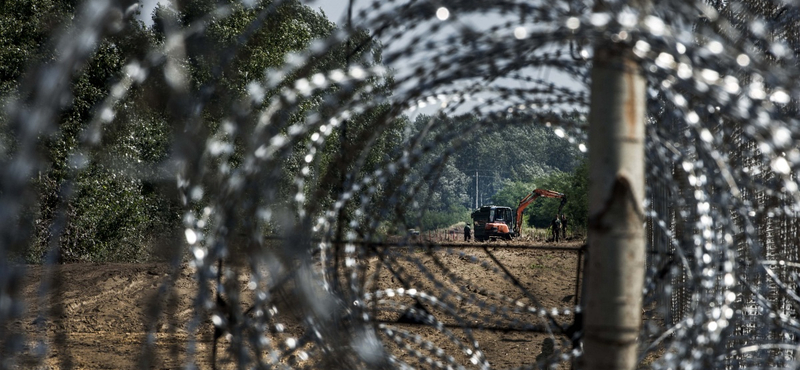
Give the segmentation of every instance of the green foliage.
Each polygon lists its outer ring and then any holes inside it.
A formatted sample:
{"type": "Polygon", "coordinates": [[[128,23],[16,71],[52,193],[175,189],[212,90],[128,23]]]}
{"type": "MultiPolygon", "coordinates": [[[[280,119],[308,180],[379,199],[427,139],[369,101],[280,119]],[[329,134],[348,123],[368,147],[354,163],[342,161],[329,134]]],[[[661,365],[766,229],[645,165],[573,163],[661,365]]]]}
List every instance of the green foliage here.
{"type": "MultiPolygon", "coordinates": [[[[518,205],[519,201],[534,189],[538,188],[561,192],[567,197],[567,202],[561,212],[569,218],[568,226],[574,230],[585,230],[587,223],[587,194],[588,188],[587,181],[588,161],[582,160],[572,173],[554,171],[531,182],[511,181],[506,181],[501,189],[492,198],[493,204],[514,207],[518,205]]],[[[528,216],[525,220],[527,225],[539,228],[548,228],[557,211],[561,200],[541,197],[529,205],[523,213],[523,217],[528,216]]]]}
{"type": "Polygon", "coordinates": [[[70,204],[70,222],[62,241],[62,249],[63,259],[67,261],[87,260],[100,261],[121,259],[128,260],[140,260],[147,245],[153,242],[152,238],[161,236],[167,227],[175,224],[176,210],[169,207],[170,203],[163,200],[159,194],[155,192],[151,184],[147,184],[138,179],[118,178],[116,173],[101,166],[94,166],[91,170],[82,173],[77,182],[77,192],[70,204]]]}
{"type": "MultiPolygon", "coordinates": [[[[71,87],[72,98],[58,116],[56,136],[42,135],[42,150],[51,166],[40,172],[33,182],[37,189],[40,201],[35,213],[34,241],[26,255],[29,262],[38,262],[49,244],[59,243],[64,260],[140,259],[145,235],[157,235],[163,227],[177,224],[177,213],[164,211],[171,203],[150,188],[154,186],[133,178],[124,163],[155,164],[166,158],[166,146],[169,141],[169,130],[158,124],[146,125],[140,120],[117,119],[114,125],[103,126],[103,144],[87,150],[82,136],[101,102],[108,96],[110,86],[120,78],[122,66],[132,58],[142,58],[153,45],[154,38],[138,22],[129,21],[124,32],[112,35],[100,41],[84,68],[75,72],[71,87]],[[57,241],[52,240],[56,231],[59,237],[57,241]],[[102,157],[92,154],[103,153],[102,157]]],[[[56,56],[50,37],[58,31],[71,32],[73,15],[76,5],[74,1],[40,0],[9,0],[0,5],[0,39],[4,46],[0,53],[0,95],[5,103],[14,100],[25,106],[31,97],[25,95],[27,74],[33,77],[40,71],[39,65],[50,63],[56,56]]],[[[0,134],[5,145],[13,145],[14,135],[7,126],[7,116],[0,119],[0,134]]],[[[117,108],[117,118],[125,116],[124,105],[117,108]]]]}
{"type": "MultiPolygon", "coordinates": [[[[587,197],[586,160],[571,173],[555,172],[536,181],[539,188],[557,191],[566,194],[567,202],[561,212],[567,215],[569,227],[575,230],[585,230],[587,221],[587,197]]],[[[560,201],[556,199],[540,198],[525,210],[531,215],[528,221],[528,225],[540,228],[547,228],[557,213],[560,201]]]]}
{"type": "MultiPolygon", "coordinates": [[[[35,180],[40,201],[36,214],[36,241],[27,254],[29,262],[39,261],[57,231],[64,261],[141,260],[153,240],[172,233],[180,224],[180,211],[175,194],[172,174],[164,174],[160,168],[168,158],[173,135],[169,104],[151,92],[164,90],[163,71],[153,70],[143,86],[133,85],[125,100],[113,107],[114,121],[102,127],[102,141],[99,146],[85,147],[83,135],[112,86],[122,75],[122,69],[130,60],[145,60],[150,50],[158,49],[163,41],[163,19],[156,19],[156,28],[148,29],[136,21],[128,22],[124,31],[101,40],[87,65],[74,76],[72,87],[73,99],[59,115],[57,135],[44,138],[45,150],[52,165],[35,180]]],[[[241,2],[230,1],[231,15],[210,21],[205,32],[189,39],[187,45],[188,67],[193,95],[206,86],[215,85],[217,99],[211,99],[202,112],[211,130],[216,128],[230,106],[243,97],[247,82],[262,78],[269,69],[281,66],[287,53],[305,49],[313,39],[327,36],[334,28],[334,24],[298,1],[285,2],[246,37],[241,37],[260,11],[272,5],[270,1],[259,2],[255,8],[245,8],[241,2]]],[[[0,39],[6,47],[0,53],[0,92],[4,99],[15,96],[29,66],[47,62],[54,57],[48,46],[50,36],[55,29],[69,29],[75,4],[67,0],[9,0],[0,7],[0,39]]],[[[179,3],[177,16],[184,28],[221,4],[216,1],[193,0],[179,3]]],[[[371,130],[370,121],[377,113],[373,110],[353,119],[352,132],[371,130]]],[[[319,101],[313,98],[298,104],[301,109],[293,114],[293,120],[304,119],[306,112],[319,107],[319,101]]],[[[379,138],[373,150],[380,151],[398,140],[399,128],[379,138]]],[[[319,60],[320,64],[344,64],[344,53],[339,50],[335,57],[319,60]]],[[[14,143],[3,118],[0,122],[2,141],[14,143]]],[[[371,46],[359,54],[374,52],[371,46]]],[[[290,179],[297,166],[285,176],[290,179]]]]}
{"type": "Polygon", "coordinates": [[[554,134],[552,130],[543,126],[541,122],[520,121],[516,119],[501,119],[491,122],[479,122],[474,118],[466,119],[459,117],[457,121],[464,122],[466,131],[468,125],[481,124],[484,128],[476,131],[467,137],[464,146],[459,149],[456,155],[457,167],[464,169],[477,169],[484,173],[499,173],[499,179],[517,181],[531,181],[555,170],[571,172],[576,164],[580,153],[572,144],[554,134]]]}
{"type": "MultiPolygon", "coordinates": [[[[556,215],[561,201],[559,199],[541,198],[527,208],[531,208],[531,216],[529,220],[529,225],[541,228],[548,227],[556,215]]],[[[569,180],[570,174],[563,172],[554,172],[536,181],[539,188],[552,190],[567,194],[567,205],[571,201],[567,192],[569,185],[569,180]]]]}
{"type": "Polygon", "coordinates": [[[66,0],[4,0],[0,5],[0,45],[4,45],[0,50],[0,97],[15,91],[32,62],[36,63],[49,61],[55,55],[51,49],[46,47],[51,33],[59,29],[69,17],[74,8],[74,1],[66,0]]]}
{"type": "Polygon", "coordinates": [[[564,209],[564,213],[570,218],[568,224],[576,230],[586,230],[588,225],[588,160],[584,159],[576,169],[574,170],[570,179],[570,184],[565,193],[569,200],[564,209]]]}
{"type": "Polygon", "coordinates": [[[517,206],[520,200],[536,188],[530,183],[519,181],[506,180],[504,181],[501,189],[491,197],[492,203],[496,205],[508,206],[513,208],[517,206]]]}
{"type": "MultiPolygon", "coordinates": [[[[72,81],[72,99],[59,114],[57,135],[43,137],[43,151],[51,164],[35,181],[40,201],[35,218],[36,243],[27,254],[32,263],[39,259],[48,245],[58,242],[66,261],[138,260],[144,258],[148,244],[180,227],[178,196],[164,189],[174,188],[173,174],[165,174],[162,167],[169,159],[171,146],[183,120],[157,92],[167,89],[162,64],[153,66],[143,86],[133,85],[124,100],[111,107],[115,119],[101,127],[101,144],[88,146],[84,136],[90,122],[95,118],[112,85],[121,78],[124,66],[133,60],[149,60],[151,50],[162,49],[169,17],[176,19],[178,27],[188,28],[202,18],[206,32],[188,33],[185,66],[189,76],[189,96],[201,96],[212,90],[214,98],[204,100],[199,116],[209,132],[220,132],[233,106],[241,106],[249,82],[262,79],[275,68],[283,69],[287,54],[307,49],[313,40],[330,35],[336,25],[296,0],[285,1],[264,19],[256,18],[274,3],[269,0],[258,2],[251,9],[234,0],[191,0],[177,3],[174,14],[162,7],[154,16],[155,26],[150,30],[134,20],[127,23],[123,32],[103,37],[84,69],[77,71],[72,81]],[[219,5],[229,5],[230,16],[204,18],[219,5]]],[[[303,169],[313,184],[304,188],[319,210],[331,205],[346,183],[356,183],[375,170],[402,157],[403,149],[420,134],[438,145],[426,149],[426,155],[407,172],[397,173],[400,177],[414,179],[410,189],[378,185],[361,187],[351,197],[367,203],[388,197],[413,206],[381,211],[403,213],[410,227],[439,228],[468,220],[476,189],[473,172],[479,169],[481,198],[514,206],[531,188],[524,184],[575,168],[577,152],[568,143],[534,122],[518,122],[507,118],[489,123],[472,116],[450,117],[419,116],[412,124],[389,104],[365,104],[371,108],[358,111],[327,138],[313,166],[306,167],[303,156],[311,135],[302,138],[284,162],[279,198],[289,204],[296,190],[293,179],[303,169]],[[459,132],[444,132],[438,123],[448,120],[459,132]]],[[[9,0],[0,5],[0,39],[6,47],[0,51],[0,96],[25,103],[27,97],[17,92],[29,66],[47,62],[55,57],[47,37],[56,29],[70,30],[75,4],[74,0],[9,0]]],[[[364,102],[391,95],[391,78],[382,83],[375,78],[344,87],[333,85],[308,97],[300,97],[278,114],[285,120],[269,129],[286,131],[291,124],[315,118],[324,123],[335,109],[336,101],[354,96],[364,102]]],[[[346,67],[348,61],[367,65],[380,62],[381,48],[363,29],[301,70],[290,71],[285,81],[294,81],[293,76],[346,67]]],[[[0,156],[14,142],[4,117],[0,121],[0,156]]],[[[218,135],[235,148],[230,164],[239,165],[243,137],[218,135]]],[[[367,217],[355,213],[355,201],[343,209],[345,221],[367,217]]],[[[267,101],[285,86],[286,82],[265,93],[267,101]]],[[[237,122],[246,127],[255,122],[237,122]]]]}
{"type": "Polygon", "coordinates": [[[423,212],[420,218],[420,228],[423,230],[432,230],[445,228],[460,222],[470,222],[470,209],[457,205],[452,205],[449,209],[443,210],[432,210],[423,212]]]}
{"type": "MultiPolygon", "coordinates": [[[[68,0],[5,0],[0,3],[0,59],[0,109],[10,100],[15,98],[15,91],[25,81],[31,65],[51,61],[55,54],[49,44],[49,35],[62,28],[74,9],[74,1],[68,0]]],[[[9,131],[7,117],[0,115],[0,160],[7,154],[14,145],[14,139],[9,131]]]]}
{"type": "MultiPolygon", "coordinates": [[[[259,1],[252,7],[247,7],[240,1],[193,0],[181,2],[178,17],[182,26],[188,27],[221,5],[230,6],[231,15],[221,18],[211,17],[206,32],[187,39],[187,54],[192,85],[196,90],[213,85],[216,98],[206,103],[205,112],[212,123],[221,119],[231,106],[243,96],[248,82],[263,79],[271,69],[283,66],[287,54],[306,49],[313,40],[328,36],[336,26],[332,22],[296,0],[284,1],[264,19],[258,19],[258,15],[274,5],[271,0],[259,1]],[[255,30],[249,29],[255,22],[260,22],[255,30]]],[[[164,22],[159,17],[170,13],[158,11],[155,20],[156,25],[164,22]]],[[[294,117],[300,118],[305,115],[299,111],[294,117]]],[[[304,111],[315,105],[306,105],[304,111]]],[[[270,91],[268,97],[276,92],[270,91]]]]}
{"type": "MultiPolygon", "coordinates": [[[[583,155],[570,143],[536,122],[522,122],[516,119],[500,119],[491,122],[481,121],[475,116],[469,115],[454,117],[418,115],[406,136],[410,140],[420,133],[427,132],[427,138],[452,136],[431,149],[417,167],[425,168],[447,156],[448,160],[436,181],[424,182],[415,197],[422,204],[427,205],[426,212],[445,215],[455,204],[470,209],[475,206],[476,181],[474,176],[478,176],[479,205],[489,204],[516,207],[521,199],[537,187],[563,192],[570,187],[569,173],[575,169],[583,155]],[[448,127],[448,131],[442,131],[440,127],[448,127]],[[454,137],[452,129],[459,135],[454,137]]],[[[530,214],[533,224],[545,228],[556,211],[560,201],[542,198],[526,210],[526,215],[530,214]],[[544,211],[552,214],[544,217],[544,211]]]]}

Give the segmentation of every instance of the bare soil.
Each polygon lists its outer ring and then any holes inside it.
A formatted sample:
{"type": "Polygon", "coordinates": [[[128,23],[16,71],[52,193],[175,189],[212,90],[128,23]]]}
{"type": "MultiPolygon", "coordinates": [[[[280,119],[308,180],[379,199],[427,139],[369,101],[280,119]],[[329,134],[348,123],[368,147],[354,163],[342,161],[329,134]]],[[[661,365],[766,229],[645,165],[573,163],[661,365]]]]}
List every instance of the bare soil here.
{"type": "MultiPolygon", "coordinates": [[[[569,351],[569,340],[563,335],[524,330],[526,324],[543,325],[547,316],[553,317],[558,325],[566,327],[572,322],[575,303],[578,254],[574,251],[557,251],[534,248],[552,246],[543,242],[494,242],[490,243],[472,243],[446,251],[428,252],[422,249],[386,253],[381,257],[372,257],[368,262],[368,289],[395,292],[400,288],[440,295],[446,291],[458,293],[462,299],[445,298],[456,311],[451,312],[428,301],[407,297],[395,301],[411,307],[418,303],[438,320],[448,326],[451,338],[429,327],[403,322],[401,310],[381,312],[377,318],[395,334],[405,332],[419,335],[423,342],[403,341],[425,355],[419,360],[383,332],[382,339],[387,350],[414,367],[430,368],[423,358],[436,357],[435,352],[426,352],[425,340],[454,356],[457,362],[471,366],[470,359],[452,338],[471,344],[470,336],[480,344],[480,349],[493,368],[512,368],[542,362],[554,353],[569,351]],[[500,313],[501,307],[519,307],[521,312],[500,313]],[[392,264],[394,271],[389,271],[381,259],[392,264]],[[536,307],[548,308],[545,316],[536,307]],[[464,325],[473,327],[470,331],[459,328],[464,325]]],[[[32,355],[18,363],[19,368],[133,369],[138,368],[174,369],[182,367],[186,361],[189,338],[187,326],[194,314],[193,303],[197,290],[194,271],[186,265],[174,272],[167,264],[69,264],[50,269],[29,265],[23,295],[27,304],[25,317],[8,329],[24,333],[27,353],[35,353],[38,342],[47,342],[44,364],[35,363],[32,355]],[[47,288],[48,296],[40,295],[42,281],[48,281],[46,273],[57,283],[47,288]],[[171,289],[164,286],[172,274],[175,282],[171,289]],[[148,339],[155,344],[149,352],[145,345],[148,339]],[[146,333],[152,328],[156,334],[149,339],[146,333]]],[[[206,319],[196,337],[195,362],[202,369],[211,369],[212,325],[206,319]]],[[[570,241],[557,246],[579,248],[583,241],[570,241]]],[[[218,368],[227,368],[224,353],[218,361],[218,368]]],[[[559,368],[568,369],[570,364],[564,363],[559,368]]]]}

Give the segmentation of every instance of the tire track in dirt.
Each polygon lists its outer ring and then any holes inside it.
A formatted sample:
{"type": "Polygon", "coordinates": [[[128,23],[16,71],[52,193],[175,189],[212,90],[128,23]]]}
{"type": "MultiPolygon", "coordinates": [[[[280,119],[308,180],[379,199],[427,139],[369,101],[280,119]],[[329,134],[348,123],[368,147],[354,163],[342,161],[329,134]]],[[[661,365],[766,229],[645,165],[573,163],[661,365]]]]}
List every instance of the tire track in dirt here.
{"type": "MultiPolygon", "coordinates": [[[[178,368],[184,365],[189,337],[186,326],[194,313],[193,300],[197,293],[194,271],[185,266],[177,273],[177,279],[168,294],[159,294],[159,287],[170,278],[170,266],[166,264],[75,264],[56,266],[53,275],[59,281],[63,318],[47,318],[44,334],[40,334],[35,320],[40,308],[38,290],[45,271],[41,266],[29,266],[28,283],[24,291],[28,315],[15,327],[26,332],[32,349],[35,338],[45,335],[51,346],[44,362],[34,366],[57,369],[60,347],[52,345],[54,334],[58,329],[65,333],[67,349],[77,369],[134,369],[138,367],[147,333],[147,306],[156,301],[165,309],[172,298],[175,305],[163,310],[156,329],[152,362],[155,369],[178,368]]],[[[435,262],[421,253],[412,252],[412,257],[419,259],[421,265],[399,258],[395,266],[404,268],[412,288],[436,294],[443,288],[492,304],[508,304],[505,297],[530,305],[530,301],[501,274],[458,254],[438,254],[441,260],[459,279],[452,280],[441,274],[435,262]],[[423,274],[423,269],[434,276],[440,286],[423,274]]],[[[489,243],[492,252],[545,307],[569,307],[573,301],[564,299],[574,292],[575,262],[573,253],[522,249],[503,249],[501,243],[489,243]]],[[[496,332],[473,329],[472,334],[493,366],[514,367],[534,363],[555,349],[564,349],[559,341],[554,344],[546,334],[523,332],[496,332]]],[[[398,323],[387,326],[408,331],[456,356],[462,364],[469,364],[468,360],[448,338],[431,328],[398,323]]],[[[197,353],[195,361],[200,368],[210,368],[211,325],[205,322],[195,339],[197,353]]],[[[402,287],[384,267],[367,288],[383,289],[402,287]]],[[[453,302],[456,310],[465,319],[478,315],[487,317],[486,307],[470,306],[453,302]]],[[[297,337],[305,329],[299,324],[285,326],[286,331],[271,338],[277,344],[289,336],[297,337]]],[[[240,274],[237,278],[245,305],[252,301],[246,289],[248,277],[240,274]]],[[[391,343],[385,342],[392,352],[411,364],[423,366],[391,343]]],[[[518,319],[533,323],[531,315],[508,312],[505,321],[518,319]]],[[[445,322],[456,323],[454,319],[427,304],[430,311],[445,322]]],[[[395,321],[400,314],[380,313],[378,319],[395,321]]],[[[482,249],[472,248],[469,253],[483,260],[487,259],[482,249]]],[[[462,341],[467,339],[461,329],[453,329],[454,334],[462,341]]],[[[229,341],[223,337],[220,349],[228,348],[229,341]]],[[[570,317],[560,316],[559,321],[568,322],[570,317]]],[[[376,271],[374,264],[369,270],[370,274],[376,271]]]]}
{"type": "MultiPolygon", "coordinates": [[[[173,294],[177,305],[172,317],[161,317],[157,326],[156,341],[156,353],[158,368],[177,368],[183,363],[172,355],[175,348],[185,348],[187,337],[185,326],[193,312],[191,303],[197,288],[192,271],[184,266],[179,273],[170,294],[159,294],[159,287],[170,279],[170,267],[166,264],[69,264],[50,267],[49,273],[44,266],[28,266],[28,283],[24,290],[25,300],[28,306],[25,317],[14,325],[15,329],[27,333],[28,348],[34,348],[37,341],[45,340],[48,344],[49,350],[44,364],[29,363],[54,368],[59,368],[59,356],[65,351],[69,352],[76,368],[86,369],[135,368],[141,355],[148,328],[147,308],[158,301],[163,307],[173,294]],[[52,289],[44,299],[38,294],[44,276],[51,276],[54,283],[58,284],[60,304],[63,308],[62,317],[49,317],[43,322],[37,319],[39,312],[51,312],[55,296],[52,289]],[[60,345],[52,340],[57,330],[65,333],[66,343],[60,345]],[[38,329],[43,323],[45,331],[38,329]]],[[[204,338],[198,337],[198,347],[205,349],[204,338]]]]}

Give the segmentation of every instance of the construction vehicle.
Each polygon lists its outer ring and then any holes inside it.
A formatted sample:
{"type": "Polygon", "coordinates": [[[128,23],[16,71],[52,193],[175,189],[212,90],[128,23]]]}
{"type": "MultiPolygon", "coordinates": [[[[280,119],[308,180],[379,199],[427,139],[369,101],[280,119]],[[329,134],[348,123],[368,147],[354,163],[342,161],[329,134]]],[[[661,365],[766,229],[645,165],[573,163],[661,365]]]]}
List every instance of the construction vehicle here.
{"type": "Polygon", "coordinates": [[[473,221],[474,237],[475,241],[485,241],[490,239],[494,240],[500,238],[510,240],[517,233],[513,230],[514,224],[514,214],[511,208],[507,207],[490,205],[491,206],[483,206],[470,215],[473,221]]]}
{"type": "Polygon", "coordinates": [[[557,214],[561,215],[562,210],[567,201],[566,197],[563,193],[537,188],[530,193],[520,201],[516,211],[516,236],[519,236],[521,232],[522,222],[522,214],[526,207],[535,201],[538,197],[559,198],[561,199],[557,214]]]}
{"type": "Polygon", "coordinates": [[[537,188],[522,199],[514,211],[509,207],[489,205],[481,207],[470,215],[473,221],[474,237],[476,241],[481,241],[501,239],[510,240],[515,237],[520,236],[522,227],[522,214],[525,209],[539,197],[560,198],[561,202],[557,213],[560,214],[567,199],[565,195],[554,191],[537,188]]]}

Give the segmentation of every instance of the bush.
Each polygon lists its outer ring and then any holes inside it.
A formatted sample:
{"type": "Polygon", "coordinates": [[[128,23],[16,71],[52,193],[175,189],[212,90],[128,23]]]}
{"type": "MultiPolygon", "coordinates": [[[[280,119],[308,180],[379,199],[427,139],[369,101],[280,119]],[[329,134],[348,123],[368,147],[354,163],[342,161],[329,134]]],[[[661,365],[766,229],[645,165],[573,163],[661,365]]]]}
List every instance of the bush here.
{"type": "Polygon", "coordinates": [[[420,220],[420,226],[422,230],[431,230],[449,227],[460,222],[469,222],[471,225],[471,220],[470,216],[471,212],[468,208],[458,205],[453,205],[446,211],[430,211],[424,212],[420,220]]]}
{"type": "Polygon", "coordinates": [[[136,178],[128,178],[119,173],[99,165],[92,165],[88,170],[81,173],[72,185],[74,189],[67,189],[45,176],[40,182],[41,206],[38,211],[34,241],[25,258],[31,263],[40,263],[55,233],[59,233],[60,256],[61,262],[85,261],[90,262],[121,261],[136,262],[150,259],[149,246],[156,239],[179,226],[179,211],[174,203],[164,198],[163,192],[157,191],[155,185],[136,178]],[[67,204],[61,204],[61,199],[71,191],[72,196],[67,204]]]}
{"type": "MultiPolygon", "coordinates": [[[[572,173],[555,171],[530,183],[508,181],[503,184],[503,188],[492,197],[493,204],[516,207],[520,200],[536,188],[551,190],[563,193],[567,196],[567,202],[561,212],[568,217],[570,230],[585,232],[588,220],[587,190],[588,163],[585,159],[572,173]]],[[[523,224],[538,228],[549,228],[551,222],[558,211],[560,199],[540,198],[527,207],[523,215],[523,224]]]]}

